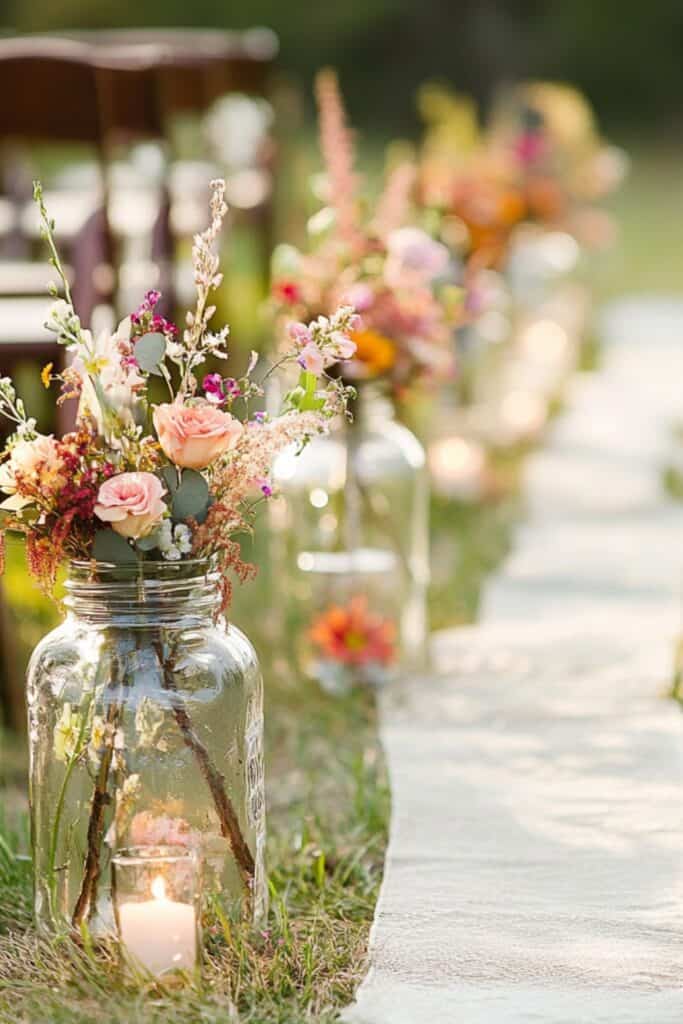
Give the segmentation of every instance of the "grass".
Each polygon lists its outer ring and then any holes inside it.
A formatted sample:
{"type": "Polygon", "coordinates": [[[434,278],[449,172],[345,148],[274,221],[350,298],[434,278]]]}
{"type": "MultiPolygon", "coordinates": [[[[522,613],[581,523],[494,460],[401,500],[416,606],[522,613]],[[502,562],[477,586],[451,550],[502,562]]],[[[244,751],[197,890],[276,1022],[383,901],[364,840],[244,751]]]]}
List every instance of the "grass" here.
{"type": "Polygon", "coordinates": [[[256,936],[241,930],[211,936],[203,982],[175,992],[133,983],[122,974],[114,956],[105,950],[94,954],[66,941],[58,945],[35,937],[30,925],[28,865],[9,856],[8,849],[22,846],[25,838],[5,828],[0,831],[0,920],[4,934],[0,938],[0,1020],[69,1022],[94,1021],[237,1021],[247,1024],[334,1019],[336,1008],[351,1000],[361,967],[382,869],[388,811],[388,793],[383,764],[377,744],[374,708],[368,694],[360,693],[342,702],[331,702],[312,689],[277,694],[277,682],[271,704],[268,744],[271,753],[269,794],[271,915],[267,930],[256,936]],[[115,989],[115,1002],[108,999],[115,989]]]}

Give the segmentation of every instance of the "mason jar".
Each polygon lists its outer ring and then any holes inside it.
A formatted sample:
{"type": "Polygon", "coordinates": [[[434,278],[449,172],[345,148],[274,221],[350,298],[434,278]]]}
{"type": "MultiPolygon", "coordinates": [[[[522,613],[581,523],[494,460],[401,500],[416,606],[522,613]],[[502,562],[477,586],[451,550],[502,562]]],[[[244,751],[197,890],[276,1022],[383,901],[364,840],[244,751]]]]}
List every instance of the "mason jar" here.
{"type": "Polygon", "coordinates": [[[427,633],[426,594],[429,578],[429,487],[424,449],[412,432],[396,420],[393,403],[380,391],[366,384],[359,386],[351,423],[341,419],[328,435],[315,438],[301,453],[287,451],[275,461],[274,481],[283,499],[270,504],[274,578],[279,586],[283,634],[303,670],[331,690],[342,691],[356,684],[380,685],[401,670],[425,666],[427,633]]]}
{"type": "Polygon", "coordinates": [[[113,931],[110,860],[119,849],[163,846],[194,849],[203,862],[202,913],[220,909],[235,919],[261,919],[266,909],[262,681],[257,657],[248,639],[222,616],[218,572],[209,561],[143,562],[131,567],[89,562],[71,563],[66,584],[65,621],[37,645],[28,668],[31,824],[34,872],[35,914],[38,925],[52,929],[86,924],[95,935],[113,931]]]}

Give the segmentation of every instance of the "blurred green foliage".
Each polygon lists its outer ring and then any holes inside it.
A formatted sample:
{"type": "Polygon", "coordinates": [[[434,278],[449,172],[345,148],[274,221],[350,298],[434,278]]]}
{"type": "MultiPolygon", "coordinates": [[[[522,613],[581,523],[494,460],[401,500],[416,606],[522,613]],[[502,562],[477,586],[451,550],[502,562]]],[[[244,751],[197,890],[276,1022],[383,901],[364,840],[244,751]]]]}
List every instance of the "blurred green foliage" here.
{"type": "Polygon", "coordinates": [[[0,6],[0,28],[21,32],[113,27],[190,26],[242,28],[255,25],[270,25],[281,38],[281,69],[306,85],[317,67],[327,63],[338,66],[356,123],[381,127],[383,131],[407,130],[413,125],[415,89],[423,80],[440,76],[485,102],[500,83],[520,78],[545,77],[569,80],[588,93],[607,127],[667,127],[678,114],[683,86],[683,5],[677,0],[660,0],[650,5],[631,0],[574,0],[560,4],[557,0],[393,0],[347,0],[337,5],[299,0],[196,0],[191,6],[181,0],[5,0],[0,6]]]}

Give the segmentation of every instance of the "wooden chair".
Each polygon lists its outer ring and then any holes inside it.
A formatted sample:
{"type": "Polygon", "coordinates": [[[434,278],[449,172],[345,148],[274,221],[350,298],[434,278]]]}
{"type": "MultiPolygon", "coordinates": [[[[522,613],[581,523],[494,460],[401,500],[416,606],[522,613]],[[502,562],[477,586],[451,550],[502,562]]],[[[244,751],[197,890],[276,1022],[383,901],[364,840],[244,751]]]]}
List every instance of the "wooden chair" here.
{"type": "MultiPolygon", "coordinates": [[[[95,73],[86,47],[66,40],[0,39],[0,94],[13,99],[0,105],[0,146],[42,143],[60,144],[65,143],[86,144],[93,149],[99,174],[99,193],[90,203],[77,196],[71,212],[78,210],[76,217],[64,218],[58,230],[66,244],[66,259],[70,264],[86,242],[88,260],[74,280],[74,299],[85,321],[97,304],[111,301],[113,290],[112,274],[102,273],[103,267],[111,267],[111,239],[107,215],[107,183],[102,125],[95,73]]],[[[35,313],[37,309],[34,296],[46,296],[45,283],[38,291],[34,264],[9,263],[0,265],[0,326],[0,369],[8,373],[17,355],[24,356],[28,347],[37,349],[59,362],[62,353],[55,348],[49,352],[49,342],[35,313]],[[21,302],[25,302],[26,318],[21,322],[21,302]]]]}
{"type": "MultiPolygon", "coordinates": [[[[153,54],[156,61],[156,92],[167,140],[172,137],[171,125],[180,117],[203,118],[218,99],[232,93],[243,93],[258,97],[267,97],[274,60],[278,47],[276,36],[268,29],[256,29],[240,33],[217,30],[168,29],[98,31],[76,33],[73,38],[90,45],[100,61],[123,51],[153,54]]],[[[248,222],[258,239],[263,277],[267,278],[273,239],[273,204],[274,148],[270,140],[259,154],[255,172],[260,175],[260,188],[251,191],[255,198],[251,199],[241,180],[228,178],[228,200],[237,214],[248,222]]],[[[203,227],[206,213],[205,199],[206,175],[195,175],[197,196],[194,202],[188,185],[193,179],[185,162],[175,160],[170,202],[173,207],[168,223],[164,225],[175,238],[190,236],[203,227]],[[177,189],[173,183],[179,177],[183,186],[177,189]]],[[[161,232],[163,246],[172,246],[174,242],[161,232]]]]}

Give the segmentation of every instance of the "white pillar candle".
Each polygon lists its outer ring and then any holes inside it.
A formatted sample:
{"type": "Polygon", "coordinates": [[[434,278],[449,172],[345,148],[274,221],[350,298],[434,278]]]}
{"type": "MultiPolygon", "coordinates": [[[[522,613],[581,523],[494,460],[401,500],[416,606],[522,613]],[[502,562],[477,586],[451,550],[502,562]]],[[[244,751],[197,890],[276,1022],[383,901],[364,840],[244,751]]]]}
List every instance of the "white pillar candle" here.
{"type": "Polygon", "coordinates": [[[118,909],[121,940],[129,954],[150,972],[157,976],[175,969],[193,970],[197,957],[197,932],[195,908],[190,904],[173,901],[166,897],[164,880],[157,876],[151,886],[153,899],[141,902],[125,902],[120,904],[118,909]]]}

